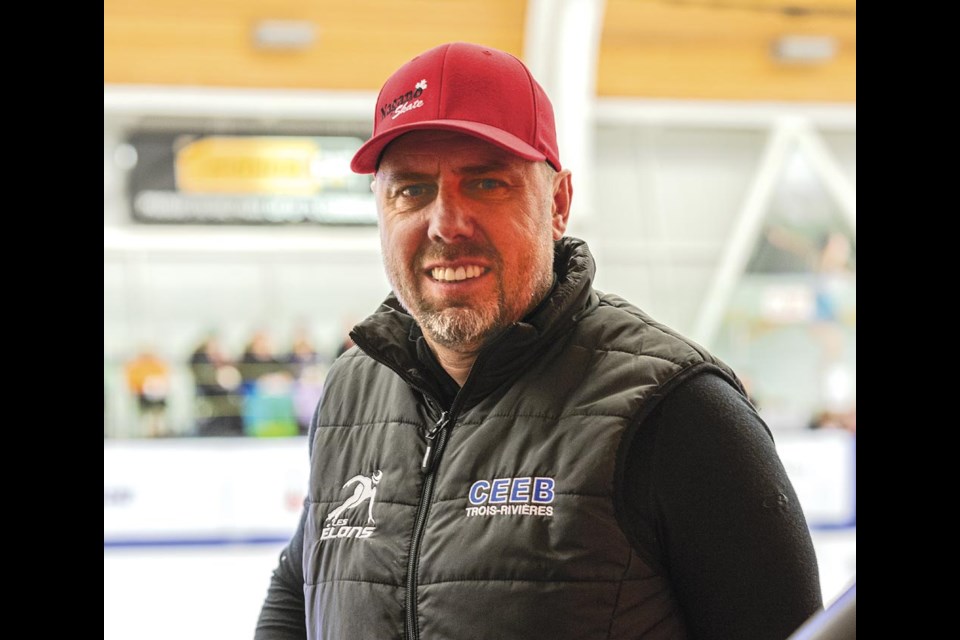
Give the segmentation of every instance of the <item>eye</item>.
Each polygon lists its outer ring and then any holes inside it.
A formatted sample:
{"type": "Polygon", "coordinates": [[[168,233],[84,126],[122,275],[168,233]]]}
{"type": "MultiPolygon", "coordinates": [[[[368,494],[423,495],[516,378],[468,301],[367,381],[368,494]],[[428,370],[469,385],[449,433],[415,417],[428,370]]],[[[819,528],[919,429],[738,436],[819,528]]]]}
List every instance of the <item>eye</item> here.
{"type": "Polygon", "coordinates": [[[479,177],[479,176],[468,181],[465,185],[465,191],[474,197],[488,201],[506,199],[510,197],[511,190],[510,183],[499,177],[479,177]]]}
{"type": "Polygon", "coordinates": [[[429,191],[428,186],[423,184],[414,184],[405,186],[398,190],[398,194],[402,197],[416,199],[421,198],[427,195],[429,191]]]}
{"type": "Polygon", "coordinates": [[[504,186],[504,183],[502,181],[491,178],[482,178],[476,181],[475,186],[478,190],[485,191],[493,190],[504,186]]]}

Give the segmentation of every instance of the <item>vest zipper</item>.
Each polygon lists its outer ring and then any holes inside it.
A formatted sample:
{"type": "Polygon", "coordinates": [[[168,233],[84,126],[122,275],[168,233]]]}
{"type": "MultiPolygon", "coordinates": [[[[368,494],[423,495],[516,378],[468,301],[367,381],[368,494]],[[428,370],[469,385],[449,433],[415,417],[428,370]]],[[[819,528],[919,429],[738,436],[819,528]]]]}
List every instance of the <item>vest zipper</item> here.
{"type": "Polygon", "coordinates": [[[434,442],[439,432],[445,428],[449,421],[449,412],[443,411],[438,421],[426,432],[425,436],[427,441],[427,445],[421,465],[421,471],[426,474],[432,466],[433,461],[435,457],[435,453],[434,442]]]}
{"type": "Polygon", "coordinates": [[[435,475],[433,471],[434,463],[445,446],[448,433],[447,427],[451,422],[451,411],[442,411],[438,421],[426,432],[427,446],[421,465],[421,471],[425,474],[424,481],[414,527],[411,551],[408,562],[406,588],[406,640],[415,640],[418,636],[416,621],[416,611],[417,573],[420,548],[428,509],[432,496],[435,475]]]}
{"type": "MultiPolygon", "coordinates": [[[[483,356],[482,352],[475,361],[470,374],[458,393],[449,411],[442,411],[437,421],[425,434],[427,441],[427,447],[421,463],[421,470],[424,475],[424,481],[416,514],[407,569],[405,603],[405,640],[416,640],[420,637],[417,628],[417,610],[416,593],[418,584],[417,573],[420,549],[426,519],[432,497],[435,478],[434,468],[446,445],[449,429],[467,396],[465,392],[473,377],[473,372],[479,369],[483,356]]],[[[367,350],[362,340],[356,343],[370,356],[385,366],[395,371],[414,388],[421,392],[430,407],[434,409],[440,408],[431,399],[431,395],[409,380],[401,370],[397,369],[378,356],[373,355],[376,351],[367,350]]]]}

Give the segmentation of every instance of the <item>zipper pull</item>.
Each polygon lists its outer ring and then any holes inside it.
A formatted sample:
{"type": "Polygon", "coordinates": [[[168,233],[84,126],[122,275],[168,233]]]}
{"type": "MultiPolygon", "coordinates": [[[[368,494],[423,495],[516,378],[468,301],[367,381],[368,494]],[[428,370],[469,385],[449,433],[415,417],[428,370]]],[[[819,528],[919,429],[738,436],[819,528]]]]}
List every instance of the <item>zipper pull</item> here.
{"type": "Polygon", "coordinates": [[[443,411],[440,417],[434,426],[425,433],[427,444],[426,450],[421,465],[421,472],[426,473],[432,465],[435,452],[434,442],[440,431],[446,426],[449,421],[449,415],[447,411],[443,411]]]}

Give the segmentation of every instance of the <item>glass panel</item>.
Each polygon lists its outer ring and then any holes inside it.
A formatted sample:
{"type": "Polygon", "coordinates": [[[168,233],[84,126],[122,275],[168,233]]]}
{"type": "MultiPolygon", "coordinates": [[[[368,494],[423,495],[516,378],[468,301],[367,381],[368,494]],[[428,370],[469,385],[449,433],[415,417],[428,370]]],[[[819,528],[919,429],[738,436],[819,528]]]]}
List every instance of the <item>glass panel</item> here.
{"type": "Polygon", "coordinates": [[[746,270],[732,295],[717,338],[716,352],[742,375],[754,399],[771,428],[792,427],[841,427],[855,432],[856,410],[856,242],[840,209],[827,192],[803,154],[796,150],[785,164],[746,270]]]}

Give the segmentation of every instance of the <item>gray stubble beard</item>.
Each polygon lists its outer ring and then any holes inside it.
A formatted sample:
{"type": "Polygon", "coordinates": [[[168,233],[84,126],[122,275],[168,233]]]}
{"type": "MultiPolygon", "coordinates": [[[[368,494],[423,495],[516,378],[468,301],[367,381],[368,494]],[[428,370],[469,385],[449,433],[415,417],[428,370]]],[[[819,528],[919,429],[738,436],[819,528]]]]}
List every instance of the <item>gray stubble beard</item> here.
{"type": "MultiPolygon", "coordinates": [[[[421,308],[415,319],[425,333],[434,341],[442,346],[460,351],[476,351],[521,318],[508,318],[508,307],[504,287],[500,286],[499,293],[496,306],[482,308],[460,307],[454,306],[441,309],[421,308]]],[[[526,301],[521,317],[535,307],[548,292],[552,284],[552,260],[548,268],[540,270],[531,292],[530,299],[526,301]]],[[[402,304],[409,310],[408,306],[401,300],[402,304]]]]}

